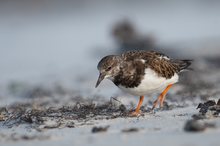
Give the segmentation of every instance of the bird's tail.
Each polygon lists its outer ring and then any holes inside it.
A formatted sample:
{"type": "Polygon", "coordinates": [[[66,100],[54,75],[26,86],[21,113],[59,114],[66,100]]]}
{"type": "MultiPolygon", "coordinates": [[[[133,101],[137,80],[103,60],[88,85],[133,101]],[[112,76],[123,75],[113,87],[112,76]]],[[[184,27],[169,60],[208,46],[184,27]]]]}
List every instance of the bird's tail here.
{"type": "Polygon", "coordinates": [[[178,66],[180,70],[178,71],[191,70],[193,69],[188,67],[192,64],[192,61],[194,60],[175,60],[175,62],[178,66]]]}

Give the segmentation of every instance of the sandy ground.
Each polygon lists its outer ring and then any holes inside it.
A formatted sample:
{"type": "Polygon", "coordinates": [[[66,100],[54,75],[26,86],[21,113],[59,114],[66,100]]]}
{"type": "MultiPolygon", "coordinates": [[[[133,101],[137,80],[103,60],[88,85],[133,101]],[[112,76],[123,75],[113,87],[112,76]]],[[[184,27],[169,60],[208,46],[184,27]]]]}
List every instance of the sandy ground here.
{"type": "Polygon", "coordinates": [[[217,128],[212,129],[208,129],[204,132],[192,133],[194,132],[186,132],[183,130],[186,120],[190,119],[192,115],[198,112],[193,105],[188,107],[180,108],[169,111],[161,111],[154,114],[146,114],[142,117],[136,118],[120,118],[109,120],[99,120],[91,121],[92,125],[81,126],[73,128],[50,129],[39,133],[34,130],[30,129],[23,130],[24,126],[17,126],[19,127],[9,129],[1,128],[2,133],[7,133],[6,136],[9,140],[1,139],[1,143],[8,146],[13,145],[46,145],[50,144],[59,146],[61,143],[67,145],[122,145],[124,144],[129,145],[139,144],[142,145],[150,144],[148,145],[168,145],[179,145],[183,146],[196,145],[204,146],[209,145],[218,145],[218,136],[220,133],[220,123],[218,119],[213,119],[209,121],[216,123],[217,128]],[[92,128],[94,125],[99,126],[110,126],[106,132],[96,133],[92,133],[92,128]],[[35,138],[31,139],[19,138],[19,135],[37,135],[35,138]],[[123,132],[123,130],[128,130],[132,128],[137,130],[132,132],[123,132]],[[15,133],[14,140],[8,135],[15,133]]]}
{"type": "Polygon", "coordinates": [[[142,115],[139,117],[128,117],[129,110],[135,108],[137,101],[137,97],[136,99],[123,93],[121,93],[116,90],[117,94],[111,98],[109,95],[114,95],[113,88],[108,87],[113,85],[108,82],[102,84],[102,88],[107,93],[88,91],[91,95],[87,97],[80,92],[67,89],[61,86],[52,86],[50,89],[46,88],[39,88],[39,86],[26,86],[18,83],[11,87],[9,91],[13,91],[9,96],[20,95],[21,97],[16,100],[10,100],[1,105],[1,116],[0,127],[1,131],[0,143],[6,146],[15,145],[52,145],[57,146],[61,144],[70,145],[95,145],[99,146],[104,145],[132,145],[137,144],[144,145],[148,144],[158,146],[163,145],[167,146],[176,145],[186,146],[197,145],[203,146],[210,145],[218,145],[218,138],[220,133],[219,110],[219,101],[217,106],[216,104],[219,98],[219,93],[218,67],[218,58],[213,57],[211,60],[203,58],[203,63],[197,61],[193,64],[197,66],[195,71],[186,73],[182,78],[180,83],[174,86],[172,90],[168,94],[164,110],[157,109],[153,112],[149,110],[152,106],[152,102],[156,95],[152,95],[153,98],[146,98],[145,102],[142,108],[142,115]],[[203,104],[200,108],[204,110],[197,109],[199,103],[204,103],[209,100],[213,100],[216,102],[207,105],[203,104]],[[211,70],[200,70],[205,66],[209,66],[211,70]],[[191,125],[186,122],[192,119],[195,123],[191,125]],[[190,127],[186,130],[186,125],[190,127]]]}
{"type": "Polygon", "coordinates": [[[220,84],[219,75],[219,56],[207,55],[196,59],[193,65],[195,71],[185,72],[181,78],[180,83],[176,84],[167,96],[167,105],[164,110],[156,110],[150,113],[149,108],[152,107],[152,102],[157,96],[152,94],[152,98],[146,98],[145,102],[142,108],[143,115],[139,117],[128,117],[127,112],[136,106],[138,99],[120,92],[109,82],[102,83],[102,89],[98,89],[88,86],[95,82],[96,78],[91,79],[85,78],[80,84],[86,87],[83,91],[70,89],[58,84],[50,87],[31,84],[27,84],[23,82],[15,82],[8,85],[6,95],[1,97],[1,116],[0,127],[1,131],[0,138],[0,143],[5,146],[20,145],[55,145],[94,145],[98,146],[105,145],[133,145],[138,144],[143,145],[147,144],[157,146],[165,145],[169,146],[176,145],[186,146],[197,145],[203,146],[210,145],[218,145],[218,138],[220,133],[219,110],[219,105],[207,106],[204,113],[196,109],[199,104],[211,99],[217,102],[220,94],[219,89],[220,84]],[[197,123],[187,131],[185,128],[187,121],[192,119],[200,123],[197,123]],[[214,110],[218,114],[213,114],[214,110]],[[196,131],[192,129],[196,127],[196,131]]]}

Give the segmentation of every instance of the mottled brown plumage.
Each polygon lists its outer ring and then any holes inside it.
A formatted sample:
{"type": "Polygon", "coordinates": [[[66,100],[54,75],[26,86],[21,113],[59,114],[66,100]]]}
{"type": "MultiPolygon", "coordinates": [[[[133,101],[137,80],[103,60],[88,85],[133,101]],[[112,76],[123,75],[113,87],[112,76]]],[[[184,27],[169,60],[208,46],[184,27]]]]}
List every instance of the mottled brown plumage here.
{"type": "Polygon", "coordinates": [[[161,53],[153,51],[128,51],[130,52],[125,52],[125,53],[121,55],[123,59],[123,60],[128,61],[143,59],[145,62],[145,68],[150,68],[157,72],[159,76],[167,78],[171,78],[175,73],[179,73],[182,70],[187,68],[191,63],[191,61],[189,60],[179,60],[171,59],[167,56],[161,53]]]}
{"type": "Polygon", "coordinates": [[[98,67],[99,71],[101,69],[107,72],[111,70],[111,76],[112,80],[117,86],[120,85],[131,88],[133,87],[137,87],[139,85],[145,74],[144,69],[149,68],[153,70],[161,77],[165,77],[166,79],[170,79],[176,73],[178,73],[184,69],[185,69],[191,64],[191,60],[179,60],[171,59],[167,56],[161,53],[154,51],[147,51],[141,50],[139,51],[129,51],[124,53],[119,56],[120,55],[110,55],[105,57],[99,62],[98,67]]]}

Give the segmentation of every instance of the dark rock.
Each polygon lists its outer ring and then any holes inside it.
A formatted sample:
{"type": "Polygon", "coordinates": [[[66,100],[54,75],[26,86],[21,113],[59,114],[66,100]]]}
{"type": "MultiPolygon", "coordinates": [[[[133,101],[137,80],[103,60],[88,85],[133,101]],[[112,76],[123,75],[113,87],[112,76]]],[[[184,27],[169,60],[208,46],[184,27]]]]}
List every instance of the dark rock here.
{"type": "Polygon", "coordinates": [[[208,107],[215,105],[216,105],[216,104],[215,100],[209,100],[203,104],[206,106],[210,106],[208,107]]]}
{"type": "Polygon", "coordinates": [[[199,112],[203,114],[207,113],[207,112],[210,108],[211,107],[217,104],[216,103],[214,100],[208,100],[207,102],[203,103],[199,103],[198,107],[196,108],[201,110],[199,112]]]}
{"type": "Polygon", "coordinates": [[[43,135],[20,135],[16,133],[14,133],[8,136],[6,136],[4,137],[8,140],[17,141],[22,141],[20,140],[24,141],[37,140],[47,140],[51,137],[43,135]]]}
{"type": "Polygon", "coordinates": [[[119,107],[119,109],[122,113],[126,112],[127,109],[126,109],[125,105],[121,104],[119,107]]]}
{"type": "Polygon", "coordinates": [[[137,128],[129,128],[127,129],[123,129],[122,132],[126,133],[137,132],[140,130],[137,128]]]}
{"type": "Polygon", "coordinates": [[[198,109],[202,108],[204,104],[203,103],[199,103],[199,104],[196,109],[198,109]]]}
{"type": "Polygon", "coordinates": [[[92,133],[106,132],[110,126],[100,127],[96,127],[96,126],[92,128],[92,133]]]}
{"type": "Polygon", "coordinates": [[[206,128],[205,124],[202,123],[197,120],[188,120],[185,125],[184,130],[190,132],[195,132],[204,131],[206,128]]]}
{"type": "Polygon", "coordinates": [[[203,131],[207,128],[212,128],[216,126],[213,124],[206,123],[199,120],[194,120],[194,119],[192,120],[188,120],[185,125],[184,130],[188,132],[199,132],[203,131]]]}
{"type": "Polygon", "coordinates": [[[22,116],[21,119],[22,120],[28,123],[33,123],[33,121],[31,115],[27,115],[29,114],[22,116]]]}

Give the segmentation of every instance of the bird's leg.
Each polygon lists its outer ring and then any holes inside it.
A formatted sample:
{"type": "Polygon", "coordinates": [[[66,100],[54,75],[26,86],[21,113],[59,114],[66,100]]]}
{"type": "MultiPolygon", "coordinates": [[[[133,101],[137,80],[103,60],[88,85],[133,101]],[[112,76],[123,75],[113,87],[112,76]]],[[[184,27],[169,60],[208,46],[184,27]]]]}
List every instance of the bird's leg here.
{"type": "Polygon", "coordinates": [[[165,92],[162,97],[160,101],[160,106],[162,109],[164,101],[167,93],[172,86],[174,84],[171,84],[167,86],[167,88],[163,91],[165,92]]]}
{"type": "Polygon", "coordinates": [[[132,116],[138,116],[140,113],[140,108],[143,102],[144,98],[144,96],[140,96],[139,102],[135,110],[135,111],[130,114],[132,116]]]}
{"type": "Polygon", "coordinates": [[[154,101],[153,105],[152,110],[155,109],[155,108],[160,100],[162,99],[162,93],[161,93],[158,98],[154,101]]]}
{"type": "Polygon", "coordinates": [[[168,91],[172,86],[172,84],[171,84],[166,87],[166,88],[154,102],[153,105],[152,109],[154,109],[157,105],[159,100],[160,104],[160,108],[164,107],[163,106],[163,103],[165,99],[165,97],[168,91]]]}

